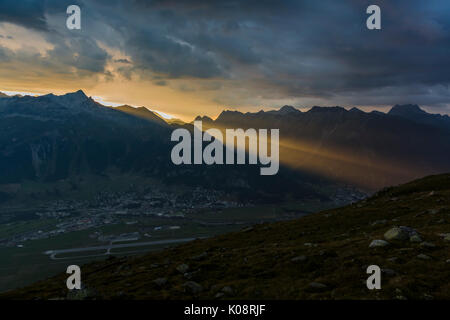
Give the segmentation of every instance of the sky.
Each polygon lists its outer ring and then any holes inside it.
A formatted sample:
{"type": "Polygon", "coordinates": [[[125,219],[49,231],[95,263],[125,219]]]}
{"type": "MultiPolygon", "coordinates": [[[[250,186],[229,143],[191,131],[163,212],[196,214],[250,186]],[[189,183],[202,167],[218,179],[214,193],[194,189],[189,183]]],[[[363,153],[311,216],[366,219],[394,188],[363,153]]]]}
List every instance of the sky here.
{"type": "Polygon", "coordinates": [[[395,104],[415,103],[433,112],[450,114],[450,0],[371,0],[320,0],[241,0],[176,1],[150,0],[1,0],[0,5],[0,91],[62,94],[82,89],[89,95],[111,104],[125,104],[147,107],[189,121],[198,115],[217,116],[224,109],[252,112],[277,108],[286,104],[305,109],[315,105],[354,107],[383,110],[395,104]],[[375,3],[381,8],[382,30],[366,29],[366,7],[375,3]],[[70,30],[66,28],[67,7],[73,3],[81,7],[81,30],[70,30]]]}

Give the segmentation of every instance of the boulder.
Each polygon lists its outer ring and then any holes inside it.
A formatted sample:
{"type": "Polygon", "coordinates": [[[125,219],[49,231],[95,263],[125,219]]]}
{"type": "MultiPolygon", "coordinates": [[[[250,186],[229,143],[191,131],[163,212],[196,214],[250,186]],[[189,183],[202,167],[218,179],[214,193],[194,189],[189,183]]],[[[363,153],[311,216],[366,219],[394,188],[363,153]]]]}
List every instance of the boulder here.
{"type": "Polygon", "coordinates": [[[387,260],[394,263],[398,261],[398,257],[390,257],[392,258],[388,258],[387,260]]]}
{"type": "Polygon", "coordinates": [[[227,295],[232,296],[234,294],[234,290],[229,286],[226,286],[222,288],[221,292],[222,292],[227,295]]]}
{"type": "Polygon", "coordinates": [[[302,255],[300,256],[298,256],[291,259],[292,262],[299,262],[304,261],[306,260],[306,256],[302,255]]]}
{"type": "Polygon", "coordinates": [[[204,252],[200,254],[192,257],[191,259],[197,261],[199,261],[205,259],[207,256],[207,252],[204,252]]]}
{"type": "Polygon", "coordinates": [[[311,243],[307,242],[309,243],[304,243],[304,246],[311,247],[317,247],[318,245],[314,243],[311,243]]]}
{"type": "Polygon", "coordinates": [[[226,295],[222,292],[218,292],[215,296],[216,299],[219,299],[225,296],[226,295]]]}
{"type": "Polygon", "coordinates": [[[183,274],[184,274],[189,270],[189,266],[186,264],[180,264],[180,265],[176,267],[176,270],[183,274]]]}
{"type": "Polygon", "coordinates": [[[410,241],[413,242],[422,242],[422,241],[421,237],[417,234],[416,235],[412,235],[410,238],[410,241]]]}
{"type": "Polygon", "coordinates": [[[98,294],[96,290],[89,288],[83,287],[85,288],[69,290],[66,297],[67,300],[93,300],[97,298],[98,298],[98,294]]]}
{"type": "Polygon", "coordinates": [[[162,278],[158,278],[154,280],[153,279],[153,283],[154,283],[159,286],[161,287],[165,285],[167,283],[167,279],[165,278],[160,277],[162,278]]]}
{"type": "Polygon", "coordinates": [[[404,226],[400,226],[398,227],[394,227],[390,229],[384,234],[384,238],[389,241],[405,241],[416,235],[418,235],[418,233],[415,229],[408,227],[404,226]]]}
{"type": "Polygon", "coordinates": [[[419,245],[422,247],[427,248],[434,248],[436,247],[435,244],[428,242],[423,242],[419,245]]]}
{"type": "Polygon", "coordinates": [[[323,284],[324,283],[315,282],[311,282],[309,285],[309,287],[310,289],[319,291],[323,290],[327,288],[327,285],[323,284]]]}
{"type": "Polygon", "coordinates": [[[393,241],[397,240],[400,241],[404,241],[409,239],[409,233],[404,230],[398,227],[394,227],[389,230],[384,234],[384,238],[388,241],[393,241]]]}
{"type": "Polygon", "coordinates": [[[199,284],[193,281],[189,281],[183,284],[183,285],[186,291],[190,293],[195,295],[200,293],[203,291],[203,287],[199,284]]]}
{"type": "Polygon", "coordinates": [[[394,270],[386,268],[382,268],[384,269],[381,269],[381,272],[386,275],[389,276],[394,276],[398,274],[394,271],[394,270]]]}
{"type": "Polygon", "coordinates": [[[371,225],[373,226],[385,224],[387,223],[387,220],[385,219],[383,220],[378,220],[374,221],[371,225]]]}
{"type": "Polygon", "coordinates": [[[385,247],[390,245],[390,243],[384,240],[382,240],[376,239],[378,240],[374,240],[370,243],[369,248],[381,247],[385,247]]]}

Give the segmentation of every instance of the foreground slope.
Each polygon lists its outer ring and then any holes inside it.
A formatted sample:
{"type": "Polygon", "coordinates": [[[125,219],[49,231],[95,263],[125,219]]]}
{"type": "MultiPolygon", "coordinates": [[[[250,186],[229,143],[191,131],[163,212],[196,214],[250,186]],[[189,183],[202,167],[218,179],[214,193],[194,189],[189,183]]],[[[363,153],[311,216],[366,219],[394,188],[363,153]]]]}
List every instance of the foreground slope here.
{"type": "Polygon", "coordinates": [[[310,215],[294,221],[260,225],[214,238],[196,241],[160,252],[151,253],[141,257],[113,258],[82,266],[82,280],[85,288],[76,294],[68,294],[65,288],[65,274],[1,295],[2,299],[45,299],[82,297],[97,299],[182,299],[189,298],[212,299],[387,299],[450,299],[450,174],[432,176],[397,187],[382,190],[369,199],[341,208],[310,215]],[[391,240],[386,247],[369,247],[373,240],[383,240],[385,232],[396,226],[405,226],[416,230],[419,236],[413,240],[391,240]],[[369,291],[366,286],[366,267],[374,264],[382,268],[382,290],[369,291]]]}

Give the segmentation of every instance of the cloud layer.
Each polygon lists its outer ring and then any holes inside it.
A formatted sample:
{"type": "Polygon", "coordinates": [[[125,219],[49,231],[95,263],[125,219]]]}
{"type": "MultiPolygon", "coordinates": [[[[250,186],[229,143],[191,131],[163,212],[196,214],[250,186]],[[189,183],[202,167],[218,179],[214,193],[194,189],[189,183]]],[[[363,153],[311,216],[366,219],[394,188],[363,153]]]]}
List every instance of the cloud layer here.
{"type": "MultiPolygon", "coordinates": [[[[49,72],[73,77],[74,81],[87,77],[101,81],[114,81],[118,78],[146,81],[181,92],[194,92],[206,96],[216,104],[232,106],[274,106],[287,102],[297,105],[319,104],[379,106],[411,102],[437,108],[448,113],[450,90],[450,2],[441,0],[417,0],[377,1],[382,10],[382,31],[370,31],[365,27],[366,9],[371,2],[354,0],[346,1],[324,0],[286,1],[254,0],[231,1],[215,0],[205,1],[81,0],[77,1],[35,0],[17,1],[3,0],[0,5],[0,25],[15,25],[43,37],[43,46],[51,47],[44,54],[35,48],[23,46],[16,50],[0,40],[0,63],[29,65],[43,73],[49,72]],[[82,30],[73,32],[65,29],[65,9],[75,2],[82,8],[82,30]]],[[[0,35],[4,37],[16,35],[2,33],[0,27],[0,35]]]]}

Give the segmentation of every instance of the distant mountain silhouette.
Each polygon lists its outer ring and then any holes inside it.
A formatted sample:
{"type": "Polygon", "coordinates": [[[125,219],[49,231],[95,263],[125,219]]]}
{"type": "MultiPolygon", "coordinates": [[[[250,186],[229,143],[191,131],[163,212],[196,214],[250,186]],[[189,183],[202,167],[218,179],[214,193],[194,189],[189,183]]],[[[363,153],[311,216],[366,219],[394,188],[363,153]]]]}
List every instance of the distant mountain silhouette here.
{"type": "Polygon", "coordinates": [[[279,174],[269,177],[260,177],[259,166],[242,165],[238,166],[173,165],[170,158],[171,149],[175,143],[170,141],[171,130],[180,126],[192,130],[192,124],[177,122],[170,124],[145,107],[135,108],[126,105],[115,108],[103,106],[86,96],[82,90],[58,96],[52,94],[36,97],[29,96],[0,99],[0,186],[30,181],[45,183],[87,174],[105,176],[112,167],[120,174],[127,173],[153,178],[164,183],[179,185],[184,184],[218,188],[248,197],[256,197],[275,200],[291,195],[295,197],[318,197],[318,191],[323,190],[337,182],[350,183],[367,189],[372,189],[398,183],[428,174],[449,171],[450,147],[448,117],[429,114],[415,106],[396,106],[388,113],[373,112],[367,113],[355,108],[348,111],[341,107],[314,107],[305,113],[287,105],[278,110],[245,114],[237,111],[223,111],[216,120],[206,117],[198,117],[204,127],[280,129],[280,157],[281,165],[279,174]]]}
{"type": "Polygon", "coordinates": [[[165,125],[166,123],[162,118],[155,113],[144,107],[139,107],[137,108],[126,105],[121,105],[123,106],[115,107],[114,109],[139,117],[143,119],[157,123],[161,125],[165,125]]]}
{"type": "Polygon", "coordinates": [[[295,114],[300,112],[302,112],[297,109],[291,106],[285,105],[278,110],[268,111],[268,113],[278,114],[283,115],[290,114],[294,113],[295,114]]]}
{"type": "Polygon", "coordinates": [[[389,111],[389,115],[401,117],[410,120],[414,121],[418,123],[427,124],[432,126],[439,127],[446,129],[450,129],[450,118],[448,115],[430,114],[423,110],[417,105],[413,105],[409,104],[410,105],[396,105],[389,111]]]}

